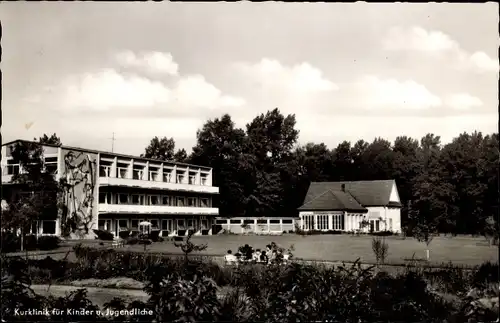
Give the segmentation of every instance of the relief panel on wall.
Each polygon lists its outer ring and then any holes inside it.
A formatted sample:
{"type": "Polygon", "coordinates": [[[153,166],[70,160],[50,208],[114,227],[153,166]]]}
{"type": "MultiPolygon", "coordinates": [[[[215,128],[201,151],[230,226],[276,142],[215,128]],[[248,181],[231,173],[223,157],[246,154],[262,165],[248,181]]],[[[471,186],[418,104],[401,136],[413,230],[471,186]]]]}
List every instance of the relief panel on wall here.
{"type": "Polygon", "coordinates": [[[62,186],[61,209],[61,228],[63,236],[75,235],[82,238],[94,229],[97,218],[97,209],[95,204],[97,173],[97,155],[93,154],[69,150],[62,150],[62,170],[60,179],[62,186]]]}

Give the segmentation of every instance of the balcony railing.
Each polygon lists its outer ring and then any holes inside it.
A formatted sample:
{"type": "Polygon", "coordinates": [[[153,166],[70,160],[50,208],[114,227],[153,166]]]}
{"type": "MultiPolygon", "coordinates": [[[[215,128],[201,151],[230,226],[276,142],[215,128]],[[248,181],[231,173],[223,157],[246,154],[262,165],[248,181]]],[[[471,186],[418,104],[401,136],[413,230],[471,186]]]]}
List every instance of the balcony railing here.
{"type": "Polygon", "coordinates": [[[219,193],[219,188],[212,186],[194,185],[178,183],[174,183],[157,181],[153,181],[132,179],[128,179],[108,177],[100,177],[99,182],[101,186],[112,186],[135,187],[149,189],[161,189],[177,191],[197,192],[204,193],[211,193],[215,194],[219,193]]]}
{"type": "Polygon", "coordinates": [[[172,206],[158,205],[139,205],[117,204],[99,204],[99,213],[120,213],[125,214],[129,213],[136,214],[179,214],[210,215],[218,216],[218,208],[187,207],[172,206]]]}

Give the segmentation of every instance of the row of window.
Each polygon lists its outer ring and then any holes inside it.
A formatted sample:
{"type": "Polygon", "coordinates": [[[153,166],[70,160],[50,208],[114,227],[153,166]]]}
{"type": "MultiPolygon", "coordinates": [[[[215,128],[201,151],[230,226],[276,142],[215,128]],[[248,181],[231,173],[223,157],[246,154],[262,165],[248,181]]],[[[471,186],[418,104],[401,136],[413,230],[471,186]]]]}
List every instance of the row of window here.
{"type": "Polygon", "coordinates": [[[150,181],[157,181],[161,182],[196,185],[207,185],[208,181],[207,182],[208,174],[201,174],[198,182],[196,172],[190,172],[186,179],[186,172],[180,173],[178,172],[174,178],[171,170],[163,170],[161,177],[159,170],[150,170],[146,173],[144,168],[135,168],[136,166],[132,169],[132,174],[129,174],[129,167],[116,167],[116,173],[113,174],[111,165],[100,165],[100,177],[114,177],[124,179],[130,179],[150,181]]]}
{"type": "Polygon", "coordinates": [[[330,215],[303,215],[303,229],[306,230],[344,230],[345,226],[343,214],[334,214],[330,215]],[[330,227],[330,216],[332,219],[332,227],[330,227]],[[317,218],[315,221],[315,216],[317,218]]]}
{"type": "Polygon", "coordinates": [[[235,224],[249,224],[247,225],[260,224],[293,224],[293,220],[291,219],[243,219],[245,220],[239,219],[217,219],[215,223],[220,225],[235,224]]]}
{"type": "Polygon", "coordinates": [[[33,221],[31,226],[30,229],[30,234],[56,234],[56,220],[41,220],[39,221],[33,221]]]}
{"type": "Polygon", "coordinates": [[[205,218],[193,219],[118,219],[114,220],[110,219],[99,219],[98,224],[98,228],[101,230],[110,231],[117,234],[121,231],[130,230],[139,230],[139,223],[145,221],[152,223],[152,229],[167,231],[171,233],[176,230],[186,230],[190,229],[201,230],[209,230],[210,221],[205,218]]]}
{"type": "MultiPolygon", "coordinates": [[[[13,159],[9,159],[8,161],[7,159],[7,164],[4,168],[2,173],[6,175],[18,175],[21,171],[21,169],[20,164],[16,163],[13,159]]],[[[44,171],[52,174],[56,174],[57,172],[58,165],[57,164],[57,157],[47,157],[45,158],[44,167],[44,171]]]]}
{"type": "Polygon", "coordinates": [[[155,195],[135,194],[100,192],[99,195],[99,204],[117,204],[140,205],[152,205],[175,206],[200,207],[210,207],[210,198],[186,197],[180,197],[164,195],[155,195]]]}

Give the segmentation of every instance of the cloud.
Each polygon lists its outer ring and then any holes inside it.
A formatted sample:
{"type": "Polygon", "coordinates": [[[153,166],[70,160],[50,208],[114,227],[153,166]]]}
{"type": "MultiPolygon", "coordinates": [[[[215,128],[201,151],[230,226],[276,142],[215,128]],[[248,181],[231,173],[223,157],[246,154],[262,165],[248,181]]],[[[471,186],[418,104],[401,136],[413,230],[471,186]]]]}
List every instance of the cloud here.
{"type": "Polygon", "coordinates": [[[499,64],[498,60],[493,59],[484,52],[480,51],[471,54],[464,50],[457,41],[453,39],[448,35],[440,31],[428,31],[421,27],[416,26],[411,28],[394,27],[389,30],[386,37],[383,42],[384,49],[390,51],[417,51],[424,52],[442,59],[451,59],[455,60],[458,68],[473,70],[479,72],[499,72],[499,64]]]}
{"type": "Polygon", "coordinates": [[[442,102],[440,98],[432,93],[424,86],[412,80],[400,81],[393,79],[382,79],[375,76],[365,76],[357,83],[359,99],[362,108],[375,109],[405,109],[418,110],[441,106],[442,102]]]}
{"type": "Polygon", "coordinates": [[[158,52],[154,51],[150,52],[143,52],[138,55],[131,51],[123,51],[116,54],[115,57],[116,61],[123,67],[132,67],[144,69],[146,71],[153,73],[165,74],[170,75],[178,75],[179,65],[173,60],[173,56],[169,53],[158,52]]]}
{"type": "Polygon", "coordinates": [[[278,89],[284,91],[292,91],[297,94],[325,92],[338,90],[338,86],[323,76],[321,70],[306,62],[292,66],[286,66],[281,64],[278,60],[266,58],[264,58],[259,62],[254,64],[243,62],[235,64],[237,71],[241,73],[243,77],[250,78],[256,84],[268,89],[278,89]]]}
{"type": "Polygon", "coordinates": [[[63,108],[80,108],[98,110],[107,110],[116,107],[125,108],[148,107],[152,107],[159,104],[164,104],[169,102],[171,98],[171,91],[162,83],[138,76],[134,75],[123,75],[112,69],[103,69],[95,73],[87,73],[69,78],[61,85],[66,88],[63,93],[63,108]]]}
{"type": "Polygon", "coordinates": [[[448,97],[446,101],[446,104],[451,107],[458,110],[465,110],[476,107],[480,107],[484,104],[483,103],[480,99],[471,95],[467,93],[456,93],[458,94],[453,94],[448,97]]]}
{"type": "MultiPolygon", "coordinates": [[[[245,104],[245,100],[241,98],[222,94],[221,90],[210,83],[201,75],[177,75],[167,83],[153,80],[146,77],[131,73],[120,72],[111,68],[106,68],[70,77],[60,83],[56,91],[52,89],[48,92],[50,96],[61,95],[60,109],[85,109],[106,111],[117,108],[121,109],[156,108],[160,111],[174,110],[198,114],[204,109],[213,109],[229,107],[238,107],[245,104]]],[[[167,64],[173,61],[171,56],[167,59],[165,55],[157,53],[151,54],[143,54],[141,59],[131,52],[123,52],[117,55],[121,61],[133,66],[142,66],[143,62],[157,62],[158,64],[146,65],[151,68],[155,67],[157,71],[163,71],[172,75],[177,72],[177,64],[167,64]]]]}
{"type": "Polygon", "coordinates": [[[243,99],[235,97],[222,95],[221,91],[213,85],[207,82],[202,75],[194,75],[192,76],[188,76],[179,80],[174,90],[174,97],[181,105],[191,107],[214,107],[221,106],[236,107],[244,105],[246,103],[243,99]]]}

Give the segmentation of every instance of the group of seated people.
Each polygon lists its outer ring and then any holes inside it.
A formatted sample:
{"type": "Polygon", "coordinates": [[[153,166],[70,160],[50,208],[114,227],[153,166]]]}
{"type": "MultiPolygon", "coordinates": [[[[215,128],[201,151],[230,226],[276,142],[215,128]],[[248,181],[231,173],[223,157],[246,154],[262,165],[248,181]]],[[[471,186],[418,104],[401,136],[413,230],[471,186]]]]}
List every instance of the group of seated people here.
{"type": "Polygon", "coordinates": [[[286,264],[290,260],[291,256],[290,251],[283,252],[279,249],[273,249],[271,245],[267,245],[266,250],[257,249],[252,252],[251,255],[243,255],[238,252],[235,254],[232,253],[232,250],[228,250],[224,258],[225,264],[230,265],[241,263],[252,263],[265,264],[282,263],[286,264]]]}

